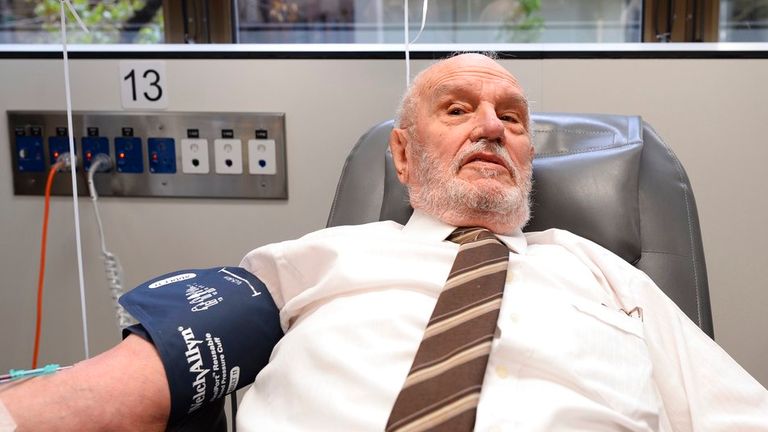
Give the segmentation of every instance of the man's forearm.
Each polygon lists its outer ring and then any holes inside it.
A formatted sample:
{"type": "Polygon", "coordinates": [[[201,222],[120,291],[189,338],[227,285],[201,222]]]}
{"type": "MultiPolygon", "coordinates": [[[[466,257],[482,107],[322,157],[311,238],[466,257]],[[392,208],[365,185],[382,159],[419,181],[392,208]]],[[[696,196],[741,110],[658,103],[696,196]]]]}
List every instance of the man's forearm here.
{"type": "Polygon", "coordinates": [[[165,429],[170,410],[170,397],[165,373],[160,359],[153,345],[137,336],[132,335],[110,350],[94,358],[78,363],[74,367],[49,376],[36,378],[0,389],[0,398],[17,424],[18,432],[37,430],[119,431],[124,430],[161,431],[165,429]]]}

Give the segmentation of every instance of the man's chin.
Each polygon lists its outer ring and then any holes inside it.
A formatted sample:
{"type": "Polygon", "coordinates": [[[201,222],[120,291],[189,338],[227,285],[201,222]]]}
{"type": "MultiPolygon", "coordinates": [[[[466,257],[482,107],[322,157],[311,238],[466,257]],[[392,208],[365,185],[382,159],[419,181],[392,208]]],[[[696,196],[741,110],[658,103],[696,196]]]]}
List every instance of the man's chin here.
{"type": "Polygon", "coordinates": [[[514,186],[509,183],[509,181],[503,181],[499,178],[480,178],[470,181],[466,181],[466,184],[472,189],[474,193],[485,196],[505,196],[514,186]]]}
{"type": "Polygon", "coordinates": [[[504,170],[465,170],[460,172],[456,178],[469,184],[475,185],[492,184],[496,184],[503,187],[514,187],[514,181],[508,171],[504,170]]]}

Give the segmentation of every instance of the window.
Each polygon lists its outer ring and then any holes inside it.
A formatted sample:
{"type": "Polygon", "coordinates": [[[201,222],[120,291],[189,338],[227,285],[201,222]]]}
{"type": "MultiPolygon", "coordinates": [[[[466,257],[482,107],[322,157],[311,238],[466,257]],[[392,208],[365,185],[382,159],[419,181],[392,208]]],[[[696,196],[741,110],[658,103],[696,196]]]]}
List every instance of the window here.
{"type": "MultiPolygon", "coordinates": [[[[430,1],[425,29],[418,41],[428,43],[494,43],[517,42],[640,42],[640,1],[590,0],[552,0],[548,1],[530,0],[511,1],[507,0],[430,1]]],[[[239,34],[241,43],[398,43],[403,42],[403,0],[339,0],[322,2],[303,0],[257,0],[241,3],[238,11],[240,20],[239,34]]],[[[408,3],[412,34],[419,30],[422,4],[419,0],[413,0],[408,3]]]]}
{"type": "MultiPolygon", "coordinates": [[[[429,3],[426,28],[418,41],[422,43],[551,43],[592,42],[603,43],[689,41],[757,42],[768,41],[768,0],[434,0],[429,3]]],[[[403,43],[403,0],[70,0],[92,33],[84,34],[70,18],[70,43],[247,43],[252,44],[403,43]]],[[[59,0],[0,0],[0,44],[58,43],[59,0]]],[[[420,28],[422,0],[409,0],[410,29],[412,36],[420,28]]]]}
{"type": "Polygon", "coordinates": [[[718,40],[725,42],[751,42],[768,41],[768,1],[762,0],[723,0],[720,4],[719,31],[718,40]]]}
{"type": "MultiPolygon", "coordinates": [[[[68,42],[74,43],[164,43],[164,33],[162,0],[123,0],[101,1],[71,0],[72,4],[90,31],[86,34],[79,29],[71,16],[68,16],[68,42]]],[[[59,43],[60,0],[0,0],[0,43],[11,44],[36,44],[59,43]]]]}

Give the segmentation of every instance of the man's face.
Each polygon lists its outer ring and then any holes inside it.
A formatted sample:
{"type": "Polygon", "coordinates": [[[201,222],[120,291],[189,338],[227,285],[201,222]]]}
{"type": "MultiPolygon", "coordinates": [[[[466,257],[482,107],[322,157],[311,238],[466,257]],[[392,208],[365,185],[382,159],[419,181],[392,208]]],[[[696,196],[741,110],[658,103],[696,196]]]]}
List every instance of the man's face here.
{"type": "Polygon", "coordinates": [[[418,84],[414,114],[410,124],[402,133],[405,141],[403,161],[396,161],[400,178],[410,189],[412,207],[421,209],[451,224],[484,226],[498,233],[510,232],[523,225],[528,218],[532,148],[528,128],[528,109],[526,100],[517,81],[494,61],[486,57],[477,55],[462,55],[443,62],[430,69],[418,84]]]}

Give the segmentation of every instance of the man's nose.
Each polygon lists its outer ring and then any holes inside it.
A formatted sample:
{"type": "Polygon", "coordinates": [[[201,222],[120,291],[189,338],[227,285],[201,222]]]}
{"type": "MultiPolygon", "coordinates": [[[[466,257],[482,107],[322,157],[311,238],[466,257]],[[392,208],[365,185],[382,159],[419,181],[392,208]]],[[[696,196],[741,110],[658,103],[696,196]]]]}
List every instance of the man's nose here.
{"type": "Polygon", "coordinates": [[[501,144],[504,136],[504,125],[502,120],[498,118],[495,108],[485,104],[481,104],[476,111],[475,124],[470,139],[474,142],[484,139],[501,144]]]}

